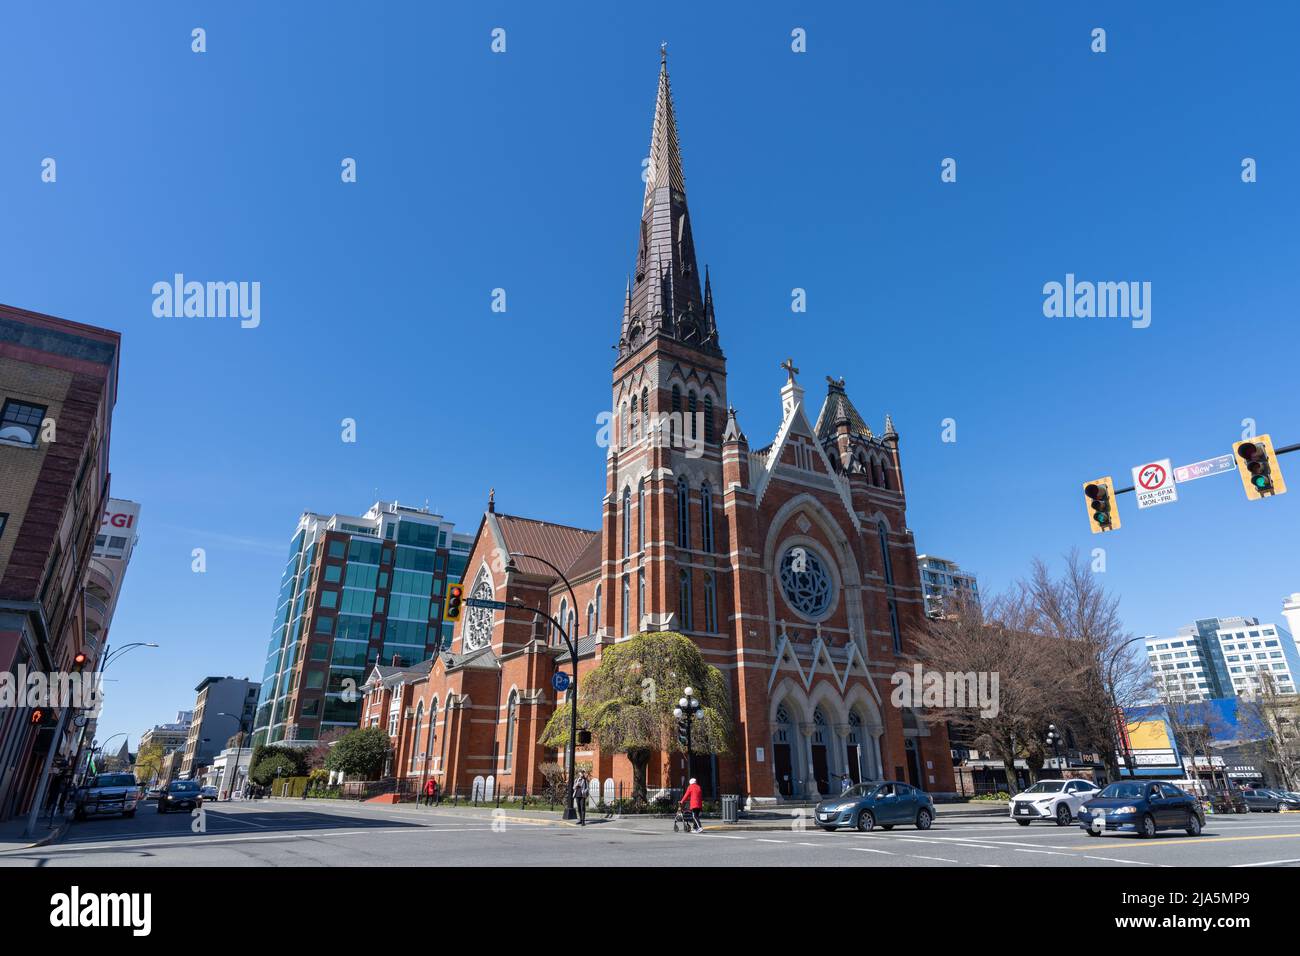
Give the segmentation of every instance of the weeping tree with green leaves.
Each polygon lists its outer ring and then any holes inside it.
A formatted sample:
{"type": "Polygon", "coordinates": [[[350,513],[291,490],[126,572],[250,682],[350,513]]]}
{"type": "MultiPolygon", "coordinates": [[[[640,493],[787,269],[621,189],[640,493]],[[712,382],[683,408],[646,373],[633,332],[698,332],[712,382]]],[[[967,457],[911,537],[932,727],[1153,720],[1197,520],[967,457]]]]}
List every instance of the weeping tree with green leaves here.
{"type": "MultiPolygon", "coordinates": [[[[633,768],[633,802],[644,803],[647,799],[647,769],[655,752],[684,752],[685,747],[678,743],[673,711],[686,686],[692,688],[702,707],[692,723],[691,750],[693,754],[724,754],[731,732],[729,692],[720,670],[707,664],[693,641],[675,632],[648,632],[606,647],[598,667],[581,681],[578,706],[578,730],[589,730],[602,751],[626,754],[633,768]]],[[[570,703],[556,709],[542,732],[539,742],[556,749],[567,747],[570,729],[570,703]]]]}

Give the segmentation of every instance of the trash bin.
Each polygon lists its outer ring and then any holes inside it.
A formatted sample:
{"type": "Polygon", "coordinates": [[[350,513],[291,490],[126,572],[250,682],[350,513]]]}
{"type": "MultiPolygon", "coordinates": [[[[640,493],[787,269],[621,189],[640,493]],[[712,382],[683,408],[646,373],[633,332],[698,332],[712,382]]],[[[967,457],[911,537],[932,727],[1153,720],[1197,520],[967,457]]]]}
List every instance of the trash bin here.
{"type": "Polygon", "coordinates": [[[739,796],[734,794],[724,794],[722,797],[722,823],[738,823],[739,796]]]}

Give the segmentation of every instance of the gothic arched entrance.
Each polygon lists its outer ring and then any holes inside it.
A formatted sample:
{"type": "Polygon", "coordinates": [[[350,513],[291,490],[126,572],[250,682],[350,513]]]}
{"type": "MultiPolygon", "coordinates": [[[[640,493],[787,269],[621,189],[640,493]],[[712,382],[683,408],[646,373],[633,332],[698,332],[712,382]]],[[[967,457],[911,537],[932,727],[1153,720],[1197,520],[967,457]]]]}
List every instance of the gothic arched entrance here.
{"type": "Polygon", "coordinates": [[[791,797],[795,791],[795,777],[792,746],[794,737],[794,727],[786,708],[783,703],[777,710],[773,733],[773,764],[778,792],[782,797],[791,797]]]}
{"type": "Polygon", "coordinates": [[[830,787],[828,753],[829,732],[824,715],[819,707],[814,711],[813,730],[811,744],[812,776],[818,793],[825,795],[831,792],[830,787]]]}

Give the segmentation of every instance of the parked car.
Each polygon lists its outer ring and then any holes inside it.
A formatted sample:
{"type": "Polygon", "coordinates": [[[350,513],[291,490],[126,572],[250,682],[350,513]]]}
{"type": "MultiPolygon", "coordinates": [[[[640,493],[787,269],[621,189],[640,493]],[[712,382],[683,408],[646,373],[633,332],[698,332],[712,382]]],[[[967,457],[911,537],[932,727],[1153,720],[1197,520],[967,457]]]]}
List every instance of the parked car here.
{"type": "Polygon", "coordinates": [[[1180,829],[1192,836],[1200,835],[1204,825],[1204,815],[1199,800],[1190,794],[1166,782],[1152,781],[1121,781],[1110,784],[1095,797],[1085,802],[1078,814],[1080,825],[1090,836],[1099,836],[1105,831],[1119,831],[1132,832],[1143,838],[1153,837],[1159,830],[1180,829]]]}
{"type": "Polygon", "coordinates": [[[84,820],[91,816],[119,814],[129,818],[134,816],[138,800],[138,783],[131,773],[102,773],[91,778],[75,793],[74,816],[76,820],[84,820]]]}
{"type": "Polygon", "coordinates": [[[1067,826],[1072,822],[1079,809],[1086,801],[1099,793],[1099,788],[1089,781],[1078,779],[1041,780],[1009,800],[1009,814],[1020,825],[1027,826],[1034,820],[1054,820],[1058,826],[1067,826]]]}
{"type": "Polygon", "coordinates": [[[164,793],[158,802],[158,810],[160,814],[175,810],[192,810],[202,805],[203,798],[198,781],[178,780],[169,783],[164,793]]]}
{"type": "Polygon", "coordinates": [[[1242,796],[1251,812],[1278,812],[1282,809],[1300,809],[1300,800],[1289,797],[1280,791],[1266,788],[1256,788],[1242,791],[1242,796]]]}
{"type": "Polygon", "coordinates": [[[218,789],[214,786],[203,786],[201,789],[201,795],[206,800],[217,800],[219,797],[218,789]]]}
{"type": "Polygon", "coordinates": [[[161,798],[165,788],[161,786],[147,790],[146,800],[157,800],[161,798]]]}
{"type": "Polygon", "coordinates": [[[858,784],[841,794],[824,799],[815,806],[815,818],[818,826],[828,831],[843,827],[853,827],[862,832],[869,832],[878,825],[887,831],[899,824],[915,825],[919,830],[928,830],[932,825],[935,815],[933,802],[928,794],[905,783],[897,782],[868,782],[858,784]]]}
{"type": "Polygon", "coordinates": [[[1208,791],[1205,799],[1214,813],[1248,813],[1250,808],[1240,791],[1235,789],[1214,789],[1208,791]]]}

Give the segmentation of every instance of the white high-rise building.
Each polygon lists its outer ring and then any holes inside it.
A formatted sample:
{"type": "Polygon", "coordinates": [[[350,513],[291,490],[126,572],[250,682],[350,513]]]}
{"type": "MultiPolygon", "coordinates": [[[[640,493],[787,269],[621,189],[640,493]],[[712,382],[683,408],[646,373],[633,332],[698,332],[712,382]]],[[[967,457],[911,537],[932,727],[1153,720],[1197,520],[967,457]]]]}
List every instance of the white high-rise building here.
{"type": "Polygon", "coordinates": [[[1300,653],[1291,634],[1286,628],[1270,623],[1261,624],[1252,618],[1250,623],[1220,628],[1218,637],[1234,695],[1252,697],[1260,688],[1260,672],[1270,672],[1275,692],[1287,694],[1295,693],[1300,679],[1300,653]]]}

